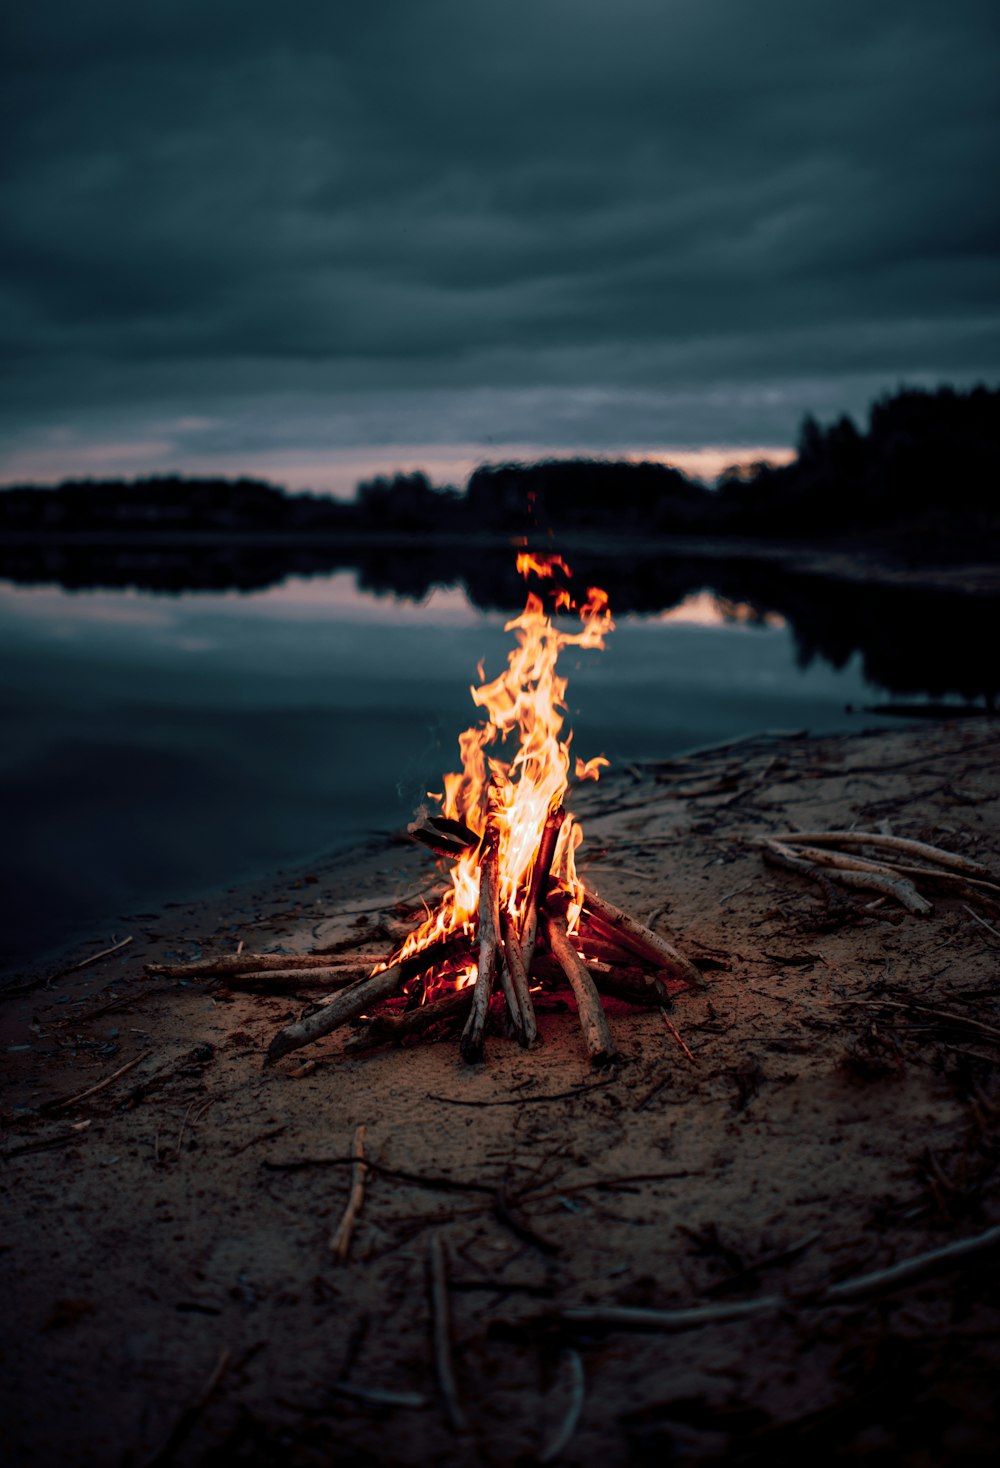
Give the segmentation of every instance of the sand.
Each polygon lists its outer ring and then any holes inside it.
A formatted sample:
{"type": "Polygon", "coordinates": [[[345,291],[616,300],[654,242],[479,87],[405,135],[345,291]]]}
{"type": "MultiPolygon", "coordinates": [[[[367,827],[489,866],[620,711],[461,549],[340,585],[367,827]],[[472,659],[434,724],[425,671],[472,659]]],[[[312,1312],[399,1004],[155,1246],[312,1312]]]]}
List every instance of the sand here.
{"type": "MultiPolygon", "coordinates": [[[[623,1066],[609,1075],[590,1070],[572,1005],[552,1001],[539,1015],[544,1044],[530,1053],[491,1035],[482,1067],[463,1066],[454,1037],[352,1056],[337,1033],[265,1071],[261,1059],[271,1036],[315,995],[231,993],[214,980],[148,978],[144,964],[248,949],[299,952],[344,943],[379,952],[436,873],[429,855],[397,842],[136,920],[127,946],[76,972],[54,976],[51,956],[4,995],[2,1299],[5,1460],[30,1465],[532,1463],[554,1447],[565,1464],[851,1461],[927,1464],[996,1460],[1000,1304],[994,1251],[850,1304],[816,1304],[824,1287],[1000,1224],[996,1169],[1000,1159],[1000,908],[939,891],[926,918],[856,892],[850,914],[831,912],[815,885],[764,866],[752,837],[784,829],[867,828],[922,839],[1000,869],[998,722],[973,720],[822,739],[774,735],[667,764],[615,772],[580,798],[587,880],[706,964],[707,991],[681,995],[672,1018],[690,1060],[655,1012],[607,1004],[623,1066]],[[568,1324],[560,1312],[579,1306],[715,1307],[779,1294],[780,1311],[666,1334],[568,1324]],[[428,1265],[434,1237],[442,1244],[463,1433],[450,1424],[435,1368],[428,1265]],[[329,1247],[351,1190],[350,1154],[359,1123],[374,1164],[346,1261],[329,1247]],[[55,1107],[138,1061],[92,1097],[55,1107]]],[[[63,968],[111,945],[98,933],[60,957],[63,968]]]]}

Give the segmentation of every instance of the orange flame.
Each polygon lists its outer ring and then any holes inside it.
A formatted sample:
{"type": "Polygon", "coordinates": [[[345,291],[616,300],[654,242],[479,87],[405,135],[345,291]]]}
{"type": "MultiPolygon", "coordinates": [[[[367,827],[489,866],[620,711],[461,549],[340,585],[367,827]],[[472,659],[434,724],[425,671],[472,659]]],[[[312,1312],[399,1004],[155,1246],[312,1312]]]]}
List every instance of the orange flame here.
{"type": "MultiPolygon", "coordinates": [[[[517,641],[500,676],[470,689],[474,704],[485,711],[485,718],[458,736],[462,770],[444,776],[442,815],[467,825],[476,836],[483,835],[489,803],[497,826],[501,908],[519,929],[532,872],[547,814],[562,805],[569,785],[571,732],[563,733],[567,680],[556,673],[559,654],[566,646],[600,650],[613,625],[605,592],[590,587],[580,612],[580,631],[557,629],[538,595],[529,591],[524,611],[505,625],[517,641]]],[[[462,933],[473,936],[479,893],[479,851],[476,847],[464,853],[451,870],[451,886],[434,912],[407,939],[394,959],[410,956],[439,939],[462,933]]],[[[569,814],[561,827],[552,866],[552,877],[571,895],[570,926],[575,925],[583,893],[575,872],[574,853],[583,836],[578,823],[569,814]]],[[[517,555],[518,573],[551,579],[556,568],[568,578],[573,574],[561,556],[524,553],[517,555]]],[[[607,760],[602,755],[588,761],[576,760],[577,779],[596,779],[607,760]]],[[[475,965],[467,965],[447,980],[460,988],[476,979],[475,965]]],[[[575,605],[563,588],[552,588],[557,611],[575,605]]]]}

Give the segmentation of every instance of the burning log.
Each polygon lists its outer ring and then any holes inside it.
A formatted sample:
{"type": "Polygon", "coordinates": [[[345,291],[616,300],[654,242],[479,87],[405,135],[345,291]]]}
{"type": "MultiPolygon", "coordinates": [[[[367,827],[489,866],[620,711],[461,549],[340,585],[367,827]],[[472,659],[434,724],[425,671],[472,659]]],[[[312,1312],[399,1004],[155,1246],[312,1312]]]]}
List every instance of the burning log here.
{"type": "Polygon", "coordinates": [[[504,913],[501,920],[502,941],[509,971],[520,1011],[522,1024],[518,1038],[524,1048],[529,1048],[538,1041],[537,1023],[530,991],[530,976],[524,961],[523,950],[508,914],[504,913]]]}
{"type": "Polygon", "coordinates": [[[586,1044],[595,1067],[602,1067],[615,1063],[619,1057],[610,1033],[597,990],[589,971],[568,939],[565,916],[555,913],[546,913],[546,930],[550,948],[572,987],[586,1044]]]}
{"type": "Polygon", "coordinates": [[[365,1030],[349,1040],[345,1048],[353,1052],[375,1047],[381,1044],[401,1041],[409,1036],[423,1033],[435,1025],[465,1014],[472,1002],[472,985],[462,989],[450,991],[436,999],[399,1014],[378,1013],[370,1019],[365,1030]]]}
{"type": "Polygon", "coordinates": [[[330,1002],[302,1020],[283,1028],[272,1040],[265,1057],[265,1065],[270,1065],[287,1054],[331,1032],[361,1015],[395,993],[406,980],[457,955],[467,945],[463,936],[442,940],[345,989],[330,1002]]]}
{"type": "Polygon", "coordinates": [[[531,877],[520,938],[523,966],[526,973],[530,975],[537,939],[540,903],[548,888],[550,874],[560,831],[565,818],[565,810],[560,806],[548,814],[543,828],[531,877]]]}
{"type": "MultiPolygon", "coordinates": [[[[471,1011],[461,1039],[461,1055],[469,1064],[482,1060],[484,1033],[490,998],[497,975],[499,952],[499,902],[498,833],[494,820],[489,821],[483,845],[483,856],[480,869],[479,922],[479,958],[471,1011]]],[[[515,1022],[520,1023],[520,1014],[518,1010],[515,1022]]]]}
{"type": "Polygon", "coordinates": [[[600,897],[589,888],[584,888],[585,908],[599,933],[603,930],[610,937],[635,953],[656,968],[665,970],[672,975],[685,981],[689,987],[704,988],[705,982],[699,970],[672,945],[626,913],[600,897]]]}

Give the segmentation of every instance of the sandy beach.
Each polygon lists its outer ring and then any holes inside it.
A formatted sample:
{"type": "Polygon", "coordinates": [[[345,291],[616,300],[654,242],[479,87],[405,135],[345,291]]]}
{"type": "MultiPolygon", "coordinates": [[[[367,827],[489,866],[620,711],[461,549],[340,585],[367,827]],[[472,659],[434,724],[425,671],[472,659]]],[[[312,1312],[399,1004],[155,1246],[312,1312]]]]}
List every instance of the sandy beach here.
{"type": "Polygon", "coordinates": [[[430,854],[400,840],[142,917],[127,933],[93,934],[3,990],[3,1417],[9,1462],[56,1465],[599,1463],[846,1461],[925,1464],[995,1460],[1000,1308],[990,1231],[1000,1225],[1000,988],[1000,903],[988,889],[914,879],[933,909],[923,916],[872,890],[830,894],[795,872],[765,865],[756,839],[769,833],[855,829],[918,840],[1000,872],[1000,721],[980,718],[822,738],[777,733],[662,763],[614,771],[572,803],[586,831],[580,858],[587,882],[672,940],[701,967],[707,987],[678,995],[669,1028],[659,1010],[606,1002],[622,1065],[594,1073],[569,999],[539,1001],[540,1047],[529,1052],[493,1033],[482,1066],[463,1065],[454,1034],[352,1054],[343,1030],[265,1070],[262,1056],[275,1033],[318,997],[303,985],[278,993],[242,992],[216,979],[147,975],[145,966],[247,951],[385,955],[440,875],[430,854]],[[351,1193],[352,1147],[360,1124],[370,1169],[345,1260],[330,1245],[351,1193]],[[440,1387],[441,1301],[448,1305],[456,1400],[440,1387]],[[931,1255],[914,1279],[881,1278],[890,1265],[931,1255]],[[961,1239],[983,1243],[958,1260],[933,1256],[961,1239]],[[661,1312],[656,1319],[606,1315],[622,1308],[661,1312]]]}

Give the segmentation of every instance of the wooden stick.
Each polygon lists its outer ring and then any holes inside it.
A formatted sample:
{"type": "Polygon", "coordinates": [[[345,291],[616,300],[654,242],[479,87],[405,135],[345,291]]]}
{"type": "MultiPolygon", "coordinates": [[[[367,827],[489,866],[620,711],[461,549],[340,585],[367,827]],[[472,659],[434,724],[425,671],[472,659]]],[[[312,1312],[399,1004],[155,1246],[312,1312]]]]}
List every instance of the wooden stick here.
{"type": "MultiPolygon", "coordinates": [[[[743,1318],[776,1313],[793,1307],[793,1302],[780,1294],[715,1306],[695,1307],[669,1311],[624,1307],[572,1307],[561,1312],[560,1317],[566,1324],[594,1328],[619,1329],[670,1333],[743,1318]]],[[[844,1280],[829,1287],[808,1304],[819,1306],[835,1306],[894,1289],[942,1266],[946,1267],[968,1257],[1000,1247],[1000,1224],[981,1234],[957,1241],[898,1262],[886,1268],[844,1280]]]]}
{"type": "Polygon", "coordinates": [[[420,1394],[366,1387],[343,1381],[336,1381],[329,1389],[334,1394],[374,1406],[418,1410],[428,1407],[428,1400],[420,1394]]]}
{"type": "Polygon", "coordinates": [[[338,1261],[344,1262],[348,1255],[356,1220],[363,1204],[367,1169],[364,1156],[365,1124],[357,1124],[354,1139],[354,1153],[355,1161],[352,1168],[351,1189],[347,1205],[336,1230],[330,1240],[330,1248],[338,1261]]]}
{"type": "Polygon", "coordinates": [[[805,844],[840,847],[872,845],[922,858],[951,869],[992,882],[997,881],[990,869],[980,863],[923,842],[879,833],[858,831],[829,831],[825,832],[808,832],[776,833],[771,839],[790,845],[805,844]]]}
{"type": "Polygon", "coordinates": [[[67,976],[93,964],[125,948],[134,941],[131,935],[109,947],[83,960],[72,967],[62,971],[59,975],[55,975],[52,977],[67,976]]]}
{"type": "Polygon", "coordinates": [[[398,964],[341,992],[329,1003],[305,1018],[284,1028],[275,1035],[270,1044],[264,1060],[265,1067],[273,1064],[285,1055],[322,1037],[362,1014],[393,994],[408,977],[402,965],[398,964]]]}
{"type": "Polygon", "coordinates": [[[459,1398],[452,1365],[450,1315],[448,1299],[446,1255],[440,1233],[436,1231],[429,1238],[430,1283],[432,1310],[432,1331],[435,1366],[448,1420],[454,1432],[463,1433],[469,1429],[459,1398]]]}
{"type": "Polygon", "coordinates": [[[520,936],[523,966],[530,979],[537,937],[540,905],[547,890],[552,865],[560,831],[565,818],[565,810],[560,806],[549,813],[544,824],[530,881],[520,936]]]}
{"type": "Polygon", "coordinates": [[[210,1377],[196,1400],[181,1412],[166,1439],[159,1449],[144,1460],[140,1468],[160,1468],[169,1461],[189,1435],[218,1389],[228,1368],[230,1360],[230,1349],[224,1345],[210,1377]]]}
{"type": "Polygon", "coordinates": [[[585,906],[599,931],[602,927],[616,940],[658,968],[664,969],[693,987],[706,988],[705,982],[699,970],[671,944],[627,914],[589,889],[584,888],[585,906]]]}
{"type": "Polygon", "coordinates": [[[267,969],[245,973],[231,973],[221,977],[226,989],[251,992],[271,990],[280,992],[287,990],[300,991],[319,990],[324,993],[345,987],[368,978],[374,965],[384,960],[375,959],[370,963],[343,967],[275,969],[267,969]]]}
{"type": "Polygon", "coordinates": [[[518,1039],[524,1048],[529,1048],[538,1042],[537,1022],[530,990],[530,979],[524,963],[523,951],[509,914],[505,911],[501,917],[501,934],[508,968],[520,1011],[522,1023],[518,1039]]]}
{"type": "Polygon", "coordinates": [[[168,976],[174,978],[194,978],[204,976],[225,976],[254,974],[269,971],[285,972],[293,970],[334,970],[353,965],[373,967],[383,961],[384,955],[346,954],[342,957],[318,954],[257,954],[244,951],[238,954],[226,954],[187,963],[145,965],[145,972],[152,976],[168,976]]]}
{"type": "Polygon", "coordinates": [[[543,1464],[552,1462],[563,1452],[577,1428],[585,1400],[585,1377],[582,1361],[578,1352],[572,1348],[567,1348],[562,1355],[569,1376],[570,1398],[563,1420],[540,1454],[538,1461],[543,1464]]]}
{"type": "Polygon", "coordinates": [[[468,1064],[482,1061],[485,1024],[498,966],[499,901],[498,832],[495,825],[489,818],[484,839],[484,853],[480,868],[479,917],[479,959],[471,1010],[460,1042],[460,1054],[468,1064]]]}
{"type": "Polygon", "coordinates": [[[380,1013],[372,1016],[366,1029],[346,1042],[345,1049],[353,1052],[370,1048],[383,1043],[397,1042],[410,1035],[421,1033],[435,1024],[464,1013],[472,1003],[473,987],[469,985],[462,989],[450,991],[436,999],[399,1014],[380,1013]]]}
{"type": "Polygon", "coordinates": [[[592,977],[568,938],[565,917],[558,914],[546,914],[546,930],[551,951],[563,970],[574,992],[581,1026],[589,1053],[595,1067],[604,1067],[615,1063],[619,1058],[592,977]]]}
{"type": "Polygon", "coordinates": [[[395,963],[390,967],[345,989],[327,1004],[304,1019],[281,1030],[272,1040],[265,1057],[264,1066],[269,1066],[286,1054],[329,1033],[357,1017],[392,995],[406,980],[460,953],[467,945],[467,939],[461,935],[439,941],[395,963]]]}
{"type": "MultiPolygon", "coordinates": [[[[840,886],[881,892],[893,897],[911,912],[917,915],[925,915],[933,911],[933,905],[919,894],[914,886],[906,879],[885,874],[884,871],[848,869],[835,865],[825,865],[823,873],[840,886]]],[[[797,869],[793,864],[804,862],[815,870],[817,865],[800,856],[785,844],[766,837],[763,845],[783,859],[783,863],[797,869]]]]}
{"type": "Polygon", "coordinates": [[[66,1109],[99,1093],[136,1067],[153,1053],[152,1049],[148,1048],[135,1058],[98,1083],[83,1091],[66,1099],[46,1103],[39,1109],[51,1113],[66,1109]]]}
{"type": "Polygon", "coordinates": [[[606,930],[600,931],[592,925],[589,914],[585,912],[581,916],[580,924],[575,937],[575,943],[588,962],[592,958],[611,966],[634,966],[639,955],[620,942],[609,940],[606,930]]]}

